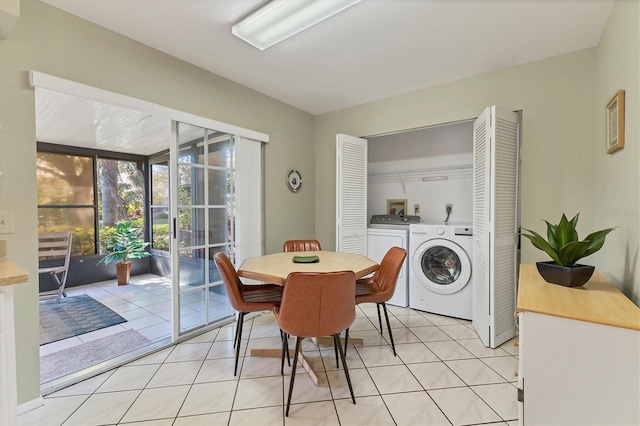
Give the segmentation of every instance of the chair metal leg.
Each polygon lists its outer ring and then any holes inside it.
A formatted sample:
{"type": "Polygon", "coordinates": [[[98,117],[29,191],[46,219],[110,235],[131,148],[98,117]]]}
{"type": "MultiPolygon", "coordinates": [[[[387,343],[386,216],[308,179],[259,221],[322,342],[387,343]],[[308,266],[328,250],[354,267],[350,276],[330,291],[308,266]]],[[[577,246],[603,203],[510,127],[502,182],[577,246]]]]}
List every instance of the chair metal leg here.
{"type": "Polygon", "coordinates": [[[349,327],[345,331],[345,340],[344,353],[346,357],[348,346],[349,329],[349,327]]]}
{"type": "Polygon", "coordinates": [[[339,340],[337,344],[334,338],[334,348],[336,363],[336,368],[339,368],[339,363],[338,350],[339,340]]]}
{"type": "MultiPolygon", "coordinates": [[[[60,279],[56,273],[51,273],[51,277],[58,289],[58,291],[56,299],[56,303],[60,303],[61,300],[63,295],[66,297],[67,295],[64,286],[63,282],[60,279]]],[[[64,279],[66,282],[66,277],[64,279]]]]}
{"type": "Polygon", "coordinates": [[[387,310],[386,305],[385,303],[382,303],[383,308],[385,316],[389,334],[393,351],[394,356],[397,356],[394,343],[392,332],[389,319],[387,310]]]}
{"type": "Polygon", "coordinates": [[[356,404],[351,382],[347,366],[346,361],[345,355],[340,344],[339,338],[339,334],[337,334],[332,337],[334,337],[334,341],[338,348],[342,359],[343,368],[345,373],[346,378],[349,388],[353,403],[356,404]]]}
{"type": "Polygon", "coordinates": [[[281,339],[282,348],[281,361],[281,375],[283,375],[284,365],[285,354],[286,348],[286,342],[285,344],[286,338],[286,334],[281,330],[280,329],[281,339]]]}
{"type": "Polygon", "coordinates": [[[281,330],[280,330],[282,342],[282,350],[281,371],[281,375],[283,374],[284,362],[285,352],[288,363],[289,368],[291,366],[288,342],[289,335],[281,330]]]}
{"type": "Polygon", "coordinates": [[[237,374],[237,369],[239,357],[240,348],[241,344],[242,329],[244,316],[245,315],[244,311],[239,313],[239,317],[238,330],[237,328],[238,335],[237,339],[235,359],[234,372],[234,376],[238,375],[237,374]]]}
{"type": "Polygon", "coordinates": [[[242,324],[241,322],[240,315],[238,315],[237,323],[236,328],[234,339],[234,344],[233,348],[235,349],[238,341],[238,332],[242,324]]]}
{"type": "Polygon", "coordinates": [[[381,334],[383,334],[383,330],[381,317],[380,308],[380,303],[378,303],[376,304],[377,308],[377,312],[379,321],[380,333],[381,334]]]}
{"type": "Polygon", "coordinates": [[[294,385],[295,375],[300,348],[303,337],[296,337],[296,345],[293,364],[289,389],[286,409],[285,416],[288,417],[293,388],[294,385]]]}
{"type": "Polygon", "coordinates": [[[285,340],[286,354],[287,358],[288,366],[291,367],[291,363],[288,343],[288,340],[290,336],[286,333],[285,334],[285,340]]]}

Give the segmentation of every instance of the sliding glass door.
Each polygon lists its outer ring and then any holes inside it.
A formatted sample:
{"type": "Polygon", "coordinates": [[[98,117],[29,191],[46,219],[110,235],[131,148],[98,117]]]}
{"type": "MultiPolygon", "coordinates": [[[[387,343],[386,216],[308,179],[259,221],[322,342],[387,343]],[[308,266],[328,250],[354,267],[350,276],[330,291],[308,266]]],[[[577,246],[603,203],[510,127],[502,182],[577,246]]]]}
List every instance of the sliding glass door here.
{"type": "Polygon", "coordinates": [[[174,307],[174,337],[231,316],[234,312],[230,306],[213,260],[214,255],[221,251],[227,254],[233,254],[235,237],[234,144],[232,135],[180,122],[174,122],[172,126],[171,175],[177,177],[170,180],[173,187],[171,192],[172,228],[174,307]]]}

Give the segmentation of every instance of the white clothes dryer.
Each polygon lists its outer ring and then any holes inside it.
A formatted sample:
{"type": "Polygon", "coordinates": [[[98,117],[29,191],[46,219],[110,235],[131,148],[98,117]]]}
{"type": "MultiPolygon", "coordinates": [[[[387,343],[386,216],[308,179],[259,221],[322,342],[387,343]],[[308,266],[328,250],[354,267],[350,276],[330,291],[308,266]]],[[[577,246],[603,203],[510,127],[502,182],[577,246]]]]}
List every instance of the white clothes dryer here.
{"type": "MultiPolygon", "coordinates": [[[[375,262],[380,263],[390,248],[396,246],[404,249],[408,252],[408,226],[403,229],[384,229],[368,228],[367,235],[367,257],[375,262]]],[[[387,304],[403,307],[408,307],[408,254],[402,265],[398,276],[394,293],[392,297],[387,304]]]]}
{"type": "Polygon", "coordinates": [[[409,274],[409,307],[419,310],[468,320],[472,320],[473,291],[472,284],[472,263],[473,233],[471,225],[455,225],[413,224],[410,227],[409,274]]]}
{"type": "Polygon", "coordinates": [[[376,262],[380,263],[390,248],[395,246],[407,250],[407,255],[401,267],[398,277],[394,294],[387,304],[403,307],[408,307],[408,262],[409,240],[408,236],[409,228],[411,223],[420,223],[421,219],[419,216],[377,215],[373,215],[367,232],[367,257],[376,262]]]}

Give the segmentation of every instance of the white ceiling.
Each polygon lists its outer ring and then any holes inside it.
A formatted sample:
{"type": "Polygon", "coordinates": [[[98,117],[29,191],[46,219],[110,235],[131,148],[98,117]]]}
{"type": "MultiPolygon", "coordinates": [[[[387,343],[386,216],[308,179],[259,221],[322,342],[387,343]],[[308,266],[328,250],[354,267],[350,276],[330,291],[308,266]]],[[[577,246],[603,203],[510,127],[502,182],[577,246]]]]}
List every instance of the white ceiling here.
{"type": "Polygon", "coordinates": [[[90,100],[46,89],[36,88],[35,96],[36,104],[36,137],[39,142],[43,142],[87,148],[144,155],[150,155],[169,149],[171,125],[170,120],[142,112],[90,100]]]}
{"type": "Polygon", "coordinates": [[[257,0],[42,0],[49,4],[301,109],[315,115],[337,110],[511,66],[595,46],[613,5],[613,0],[365,0],[341,13],[264,51],[260,51],[231,34],[231,24],[265,1],[257,0]]]}

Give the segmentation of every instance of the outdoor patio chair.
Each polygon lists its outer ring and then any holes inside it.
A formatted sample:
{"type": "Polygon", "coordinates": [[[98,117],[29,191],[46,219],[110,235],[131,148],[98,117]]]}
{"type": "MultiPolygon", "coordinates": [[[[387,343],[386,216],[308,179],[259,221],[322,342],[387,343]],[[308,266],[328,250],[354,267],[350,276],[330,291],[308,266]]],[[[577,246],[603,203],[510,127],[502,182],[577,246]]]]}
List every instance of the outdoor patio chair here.
{"type": "Polygon", "coordinates": [[[39,264],[40,262],[39,274],[49,274],[58,289],[39,293],[40,299],[56,299],[56,303],[60,302],[62,296],[67,296],[65,289],[70,259],[72,238],[71,232],[53,232],[49,233],[39,233],[38,236],[39,241],[38,248],[39,264]],[[50,265],[52,259],[55,259],[54,265],[50,265]],[[42,266],[44,262],[48,266],[42,266]]]}

